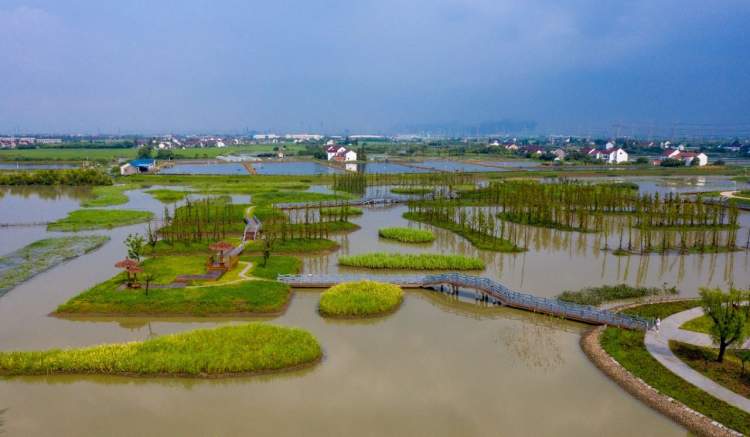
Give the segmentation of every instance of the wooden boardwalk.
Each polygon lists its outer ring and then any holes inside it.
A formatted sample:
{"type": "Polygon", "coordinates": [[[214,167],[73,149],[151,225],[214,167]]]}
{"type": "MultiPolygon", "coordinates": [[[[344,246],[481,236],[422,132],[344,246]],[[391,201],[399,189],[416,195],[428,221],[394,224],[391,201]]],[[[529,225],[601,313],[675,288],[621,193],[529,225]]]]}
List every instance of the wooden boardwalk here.
{"type": "Polygon", "coordinates": [[[480,294],[483,301],[591,324],[616,326],[627,329],[646,331],[653,326],[653,320],[628,315],[590,306],[569,303],[550,298],[539,297],[514,291],[497,282],[487,278],[453,273],[430,275],[279,275],[278,280],[296,288],[327,288],[342,282],[367,279],[399,285],[405,288],[425,288],[444,291],[446,287],[451,294],[458,294],[460,289],[465,288],[471,289],[480,294]]]}

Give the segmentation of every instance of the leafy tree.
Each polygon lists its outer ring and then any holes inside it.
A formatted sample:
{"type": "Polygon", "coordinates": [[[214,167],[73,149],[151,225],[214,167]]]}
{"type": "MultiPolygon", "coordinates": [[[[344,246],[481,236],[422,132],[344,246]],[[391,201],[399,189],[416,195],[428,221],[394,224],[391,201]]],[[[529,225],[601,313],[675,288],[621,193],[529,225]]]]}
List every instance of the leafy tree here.
{"type": "Polygon", "coordinates": [[[153,149],[151,145],[143,145],[137,149],[137,158],[140,159],[148,159],[152,157],[152,153],[153,149]]]}
{"type": "Polygon", "coordinates": [[[735,355],[739,358],[742,364],[741,375],[744,375],[746,362],[750,361],[750,350],[744,349],[740,349],[735,351],[735,355]]]}
{"type": "Polygon", "coordinates": [[[648,158],[641,156],[636,159],[635,164],[648,164],[649,162],[648,158]]]}
{"type": "Polygon", "coordinates": [[[721,289],[701,288],[700,292],[701,304],[705,313],[713,322],[710,333],[713,340],[719,347],[717,362],[723,362],[724,355],[728,346],[736,342],[741,342],[745,337],[745,327],[747,323],[747,315],[744,307],[746,303],[745,293],[732,288],[728,293],[724,293],[721,289]]]}
{"type": "Polygon", "coordinates": [[[159,149],[156,155],[156,159],[165,160],[173,160],[175,155],[173,151],[169,149],[159,149]]]}
{"type": "Polygon", "coordinates": [[[145,241],[144,237],[139,234],[129,234],[125,240],[125,244],[127,248],[128,254],[128,258],[140,262],[142,255],[145,241]]]}

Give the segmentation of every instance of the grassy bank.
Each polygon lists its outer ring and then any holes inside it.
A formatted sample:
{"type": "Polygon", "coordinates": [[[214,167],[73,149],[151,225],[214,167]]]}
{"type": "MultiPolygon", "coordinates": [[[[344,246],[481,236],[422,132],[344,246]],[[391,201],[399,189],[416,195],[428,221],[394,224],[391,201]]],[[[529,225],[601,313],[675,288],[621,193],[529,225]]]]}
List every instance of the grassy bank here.
{"type": "Polygon", "coordinates": [[[9,254],[0,257],[0,296],[19,284],[44,271],[56,265],[94,250],[108,241],[110,237],[104,236],[74,236],[39,240],[9,254]]]}
{"type": "Polygon", "coordinates": [[[97,229],[107,229],[149,221],[154,215],[150,212],[145,211],[127,210],[87,209],[85,210],[77,210],[69,213],[67,217],[48,224],[47,230],[52,231],[77,231],[97,229]]]}
{"type": "MultiPolygon", "coordinates": [[[[702,333],[709,334],[714,324],[712,320],[706,315],[704,315],[688,321],[683,324],[680,328],[686,330],[702,333]]],[[[746,325],[746,332],[750,335],[750,325],[746,325]]]]}
{"type": "Polygon", "coordinates": [[[343,256],[339,258],[339,264],[343,266],[368,268],[377,269],[400,269],[423,270],[480,270],[484,269],[485,265],[481,259],[457,255],[427,254],[372,253],[349,256],[343,256]]]}
{"type": "Polygon", "coordinates": [[[484,250],[503,252],[521,252],[525,250],[519,247],[508,240],[494,237],[462,227],[458,224],[450,221],[444,221],[434,220],[426,215],[415,212],[407,212],[402,215],[406,219],[427,224],[453,232],[471,242],[474,247],[484,250]]]}
{"type": "Polygon", "coordinates": [[[379,231],[379,236],[383,238],[394,240],[407,243],[426,243],[434,241],[435,237],[433,232],[428,230],[417,229],[402,227],[392,227],[388,228],[381,228],[379,231]]]}
{"type": "Polygon", "coordinates": [[[597,287],[587,287],[577,291],[565,291],[556,298],[563,301],[586,305],[599,305],[606,302],[651,296],[668,295],[675,295],[679,293],[675,287],[670,288],[664,287],[660,288],[656,287],[634,287],[627,284],[619,284],[615,285],[605,285],[597,287]]]}
{"type": "Polygon", "coordinates": [[[123,192],[137,188],[137,185],[127,184],[119,184],[121,185],[100,186],[94,187],[92,190],[93,198],[81,202],[81,206],[86,207],[98,207],[118,205],[127,203],[130,199],[123,192]]]}
{"type": "Polygon", "coordinates": [[[253,276],[266,279],[275,280],[281,274],[297,274],[301,271],[302,265],[301,261],[297,257],[273,255],[268,260],[264,267],[262,256],[243,256],[242,259],[253,263],[253,267],[250,273],[253,276]]]}
{"type": "MultiPolygon", "coordinates": [[[[609,327],[603,333],[600,340],[603,348],[626,369],[660,392],[681,402],[693,409],[733,429],[746,434],[750,433],[750,414],[745,412],[711,396],[707,393],[677,376],[664,367],[649,354],[644,345],[644,333],[639,331],[630,331],[609,327]]],[[[666,317],[672,314],[696,305],[695,301],[645,305],[630,309],[626,312],[647,317],[666,317]]]]}
{"type": "Polygon", "coordinates": [[[152,189],[145,192],[149,194],[157,200],[163,203],[175,203],[184,199],[189,193],[188,191],[182,191],[166,189],[152,189]]]}
{"type": "Polygon", "coordinates": [[[718,349],[714,348],[705,348],[674,341],[670,341],[669,345],[671,350],[684,362],[692,368],[703,375],[728,389],[745,397],[750,398],[750,372],[746,363],[744,372],[742,369],[742,363],[735,350],[728,350],[725,355],[723,364],[716,362],[715,358],[718,354],[718,349]]]}
{"type": "Polygon", "coordinates": [[[153,376],[168,375],[202,377],[215,377],[276,371],[312,363],[320,359],[322,352],[317,340],[309,333],[300,329],[280,327],[261,323],[251,323],[238,326],[229,326],[213,329],[202,329],[179,334],[167,335],[141,342],[103,345],[88,348],[31,352],[0,352],[0,374],[13,375],[44,375],[60,373],[153,376]]]}
{"type": "Polygon", "coordinates": [[[320,311],[322,315],[336,317],[360,317],[381,315],[392,311],[400,305],[403,299],[403,292],[400,287],[396,285],[371,281],[359,281],[338,284],[322,293],[320,301],[320,311]]]}
{"type": "Polygon", "coordinates": [[[170,288],[151,288],[147,295],[143,288],[135,290],[119,289],[125,278],[123,273],[109,280],[97,285],[59,306],[56,311],[55,315],[83,315],[87,314],[110,315],[148,315],[171,316],[185,315],[196,316],[215,316],[272,313],[278,313],[283,309],[289,299],[289,288],[284,284],[272,281],[259,280],[206,287],[170,288]]]}

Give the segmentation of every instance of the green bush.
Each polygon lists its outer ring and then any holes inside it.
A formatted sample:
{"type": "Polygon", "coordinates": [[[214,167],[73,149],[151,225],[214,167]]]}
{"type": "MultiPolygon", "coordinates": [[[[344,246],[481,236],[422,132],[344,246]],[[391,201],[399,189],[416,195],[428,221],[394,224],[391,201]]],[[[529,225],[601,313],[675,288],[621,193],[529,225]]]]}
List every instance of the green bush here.
{"type": "Polygon", "coordinates": [[[403,292],[400,287],[396,285],[365,280],[363,281],[342,283],[335,286],[322,293],[320,301],[320,313],[326,316],[351,317],[380,315],[392,311],[399,306],[403,299],[403,292]]]}
{"type": "Polygon", "coordinates": [[[485,265],[481,259],[457,255],[427,254],[408,254],[386,253],[371,253],[351,256],[343,256],[339,258],[339,264],[344,266],[369,268],[378,269],[402,269],[425,270],[480,270],[484,269],[485,265]]]}
{"type": "Polygon", "coordinates": [[[389,228],[381,228],[379,231],[379,236],[383,238],[396,240],[401,242],[412,243],[425,243],[434,241],[435,237],[432,231],[402,227],[391,227],[389,228]]]}
{"type": "Polygon", "coordinates": [[[88,185],[112,185],[112,178],[105,173],[94,169],[70,169],[68,170],[49,170],[27,171],[18,171],[0,172],[0,185],[73,185],[77,186],[88,185]]]}
{"type": "Polygon", "coordinates": [[[667,295],[674,295],[678,293],[676,287],[667,288],[666,286],[662,288],[654,287],[635,287],[625,284],[620,284],[616,285],[605,285],[597,287],[587,287],[577,291],[565,291],[558,296],[558,300],[586,305],[599,305],[605,302],[650,296],[667,295]]]}
{"type": "Polygon", "coordinates": [[[322,353],[317,340],[308,332],[300,329],[282,327],[261,323],[251,323],[238,326],[229,326],[213,329],[201,329],[189,332],[162,336],[141,342],[101,345],[87,348],[28,352],[0,352],[0,374],[13,375],[43,375],[59,373],[157,376],[162,375],[183,375],[204,377],[254,373],[295,367],[317,361],[322,353]]]}

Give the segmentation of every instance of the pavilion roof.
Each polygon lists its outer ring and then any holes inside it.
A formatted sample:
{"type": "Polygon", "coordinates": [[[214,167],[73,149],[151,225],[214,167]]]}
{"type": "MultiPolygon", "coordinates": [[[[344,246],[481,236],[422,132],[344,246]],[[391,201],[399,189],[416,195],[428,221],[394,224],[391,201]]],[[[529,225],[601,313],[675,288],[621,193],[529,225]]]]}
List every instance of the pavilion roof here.
{"type": "Polygon", "coordinates": [[[138,267],[139,263],[138,261],[130,259],[123,259],[125,260],[118,261],[115,265],[115,267],[120,268],[128,269],[134,267],[138,267]]]}
{"type": "Polygon", "coordinates": [[[234,249],[234,245],[230,243],[223,241],[219,241],[221,242],[216,242],[209,245],[209,249],[222,252],[234,249]]]}

